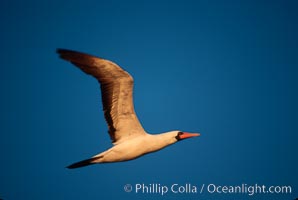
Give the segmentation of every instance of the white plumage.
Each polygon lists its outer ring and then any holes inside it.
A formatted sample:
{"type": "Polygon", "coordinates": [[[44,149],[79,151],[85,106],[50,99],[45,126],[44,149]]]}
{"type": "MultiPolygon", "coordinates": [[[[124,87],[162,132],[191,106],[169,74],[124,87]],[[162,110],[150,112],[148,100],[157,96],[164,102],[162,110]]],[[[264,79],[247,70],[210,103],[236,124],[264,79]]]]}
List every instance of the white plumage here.
{"type": "Polygon", "coordinates": [[[82,71],[95,77],[100,82],[104,115],[109,129],[109,134],[113,143],[113,147],[89,159],[78,162],[67,167],[70,168],[76,168],[86,166],[91,164],[100,163],[117,162],[131,160],[148,153],[154,152],[183,139],[198,136],[198,133],[189,133],[178,131],[173,131],[165,133],[153,135],[146,133],[135,114],[133,100],[133,77],[113,62],[86,54],[74,51],[62,49],[58,49],[57,52],[61,57],[79,67],[82,71]]]}

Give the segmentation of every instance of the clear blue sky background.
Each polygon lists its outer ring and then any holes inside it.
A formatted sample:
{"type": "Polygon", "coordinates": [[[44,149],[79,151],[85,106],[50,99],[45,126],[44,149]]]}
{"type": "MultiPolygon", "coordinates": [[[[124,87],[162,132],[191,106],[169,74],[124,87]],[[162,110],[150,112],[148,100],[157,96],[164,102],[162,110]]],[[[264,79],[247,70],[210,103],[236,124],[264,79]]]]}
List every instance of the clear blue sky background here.
{"type": "Polygon", "coordinates": [[[61,199],[209,199],[294,199],[298,197],[297,115],[298,23],[297,1],[206,1],[164,1],[152,0],[148,1],[80,0],[18,1],[0,1],[1,43],[0,153],[1,157],[0,174],[0,198],[5,200],[20,199],[36,200],[61,199]],[[58,47],[86,52],[114,61],[131,73],[135,80],[135,108],[144,127],[150,134],[179,129],[185,131],[202,133],[201,137],[181,142],[158,152],[130,162],[92,166],[75,170],[67,170],[65,166],[98,153],[111,146],[102,112],[99,87],[96,80],[86,75],[70,64],[59,59],[55,52],[58,47]],[[253,197],[243,194],[192,194],[169,195],[124,193],[123,186],[128,183],[133,184],[140,183],[158,183],[166,185],[190,183],[194,185],[209,184],[225,185],[256,184],[292,186],[292,194],[260,194],[253,197]]]}

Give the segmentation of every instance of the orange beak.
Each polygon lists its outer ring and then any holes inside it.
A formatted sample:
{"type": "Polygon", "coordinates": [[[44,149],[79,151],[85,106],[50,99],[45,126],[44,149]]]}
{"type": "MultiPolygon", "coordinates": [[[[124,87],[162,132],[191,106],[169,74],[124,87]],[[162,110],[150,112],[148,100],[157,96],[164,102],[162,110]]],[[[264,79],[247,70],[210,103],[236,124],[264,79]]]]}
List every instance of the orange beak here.
{"type": "Polygon", "coordinates": [[[191,133],[183,132],[183,134],[179,137],[182,139],[190,138],[193,137],[200,136],[200,134],[198,133],[191,133]]]}

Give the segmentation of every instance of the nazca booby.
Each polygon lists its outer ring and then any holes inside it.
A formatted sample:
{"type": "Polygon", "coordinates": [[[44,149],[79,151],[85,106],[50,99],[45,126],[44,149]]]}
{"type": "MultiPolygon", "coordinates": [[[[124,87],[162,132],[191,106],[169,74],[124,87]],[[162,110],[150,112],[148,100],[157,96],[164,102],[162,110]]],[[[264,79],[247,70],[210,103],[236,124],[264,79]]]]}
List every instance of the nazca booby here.
{"type": "Polygon", "coordinates": [[[179,131],[172,131],[160,134],[150,134],[146,133],[139,121],[134,110],[133,99],[133,79],[131,75],[116,64],[108,60],[75,51],[63,49],[56,49],[61,58],[70,62],[86,73],[96,78],[100,84],[104,116],[108,125],[108,132],[112,141],[113,145],[111,148],[88,159],[73,164],[67,167],[70,168],[76,168],[98,163],[106,163],[132,160],[148,153],[157,151],[178,141],[201,135],[198,133],[190,133],[179,131]]]}

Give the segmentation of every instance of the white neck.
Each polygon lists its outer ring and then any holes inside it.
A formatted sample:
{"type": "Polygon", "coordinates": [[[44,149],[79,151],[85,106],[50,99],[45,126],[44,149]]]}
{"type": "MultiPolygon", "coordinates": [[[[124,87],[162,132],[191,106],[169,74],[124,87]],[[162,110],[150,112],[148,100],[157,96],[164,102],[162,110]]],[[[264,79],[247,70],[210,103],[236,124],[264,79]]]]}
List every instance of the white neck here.
{"type": "Polygon", "coordinates": [[[175,143],[176,141],[177,143],[177,139],[175,138],[177,134],[177,131],[170,131],[172,132],[168,132],[159,134],[148,134],[148,141],[151,143],[150,148],[150,152],[155,151],[157,151],[165,147],[175,143]]]}

